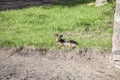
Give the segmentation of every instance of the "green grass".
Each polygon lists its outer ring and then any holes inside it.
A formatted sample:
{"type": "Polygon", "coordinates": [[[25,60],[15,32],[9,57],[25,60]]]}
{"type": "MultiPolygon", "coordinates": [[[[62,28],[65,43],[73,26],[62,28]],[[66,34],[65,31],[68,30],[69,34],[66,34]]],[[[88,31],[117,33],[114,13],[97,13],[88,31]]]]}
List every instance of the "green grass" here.
{"type": "Polygon", "coordinates": [[[79,47],[82,48],[90,47],[94,46],[102,48],[109,49],[111,48],[111,44],[112,28],[109,28],[108,23],[109,22],[113,20],[113,6],[116,4],[110,4],[110,3],[102,7],[87,6],[87,4],[79,4],[74,6],[68,7],[70,6],[60,5],[46,6],[34,7],[23,9],[15,10],[1,11],[0,14],[0,46],[21,46],[28,45],[26,46],[32,45],[46,48],[50,48],[56,46],[54,35],[56,33],[64,34],[64,38],[67,39],[71,39],[75,40],[79,42],[79,47]],[[70,36],[68,35],[73,34],[70,36]]]}

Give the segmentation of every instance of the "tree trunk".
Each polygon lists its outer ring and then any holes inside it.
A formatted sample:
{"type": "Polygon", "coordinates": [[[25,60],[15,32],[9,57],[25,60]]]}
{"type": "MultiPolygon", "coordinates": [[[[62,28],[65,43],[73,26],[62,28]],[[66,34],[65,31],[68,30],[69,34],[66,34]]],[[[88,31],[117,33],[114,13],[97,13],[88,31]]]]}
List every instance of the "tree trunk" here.
{"type": "Polygon", "coordinates": [[[114,18],[114,28],[112,40],[112,46],[113,60],[116,61],[120,61],[120,0],[116,0],[116,6],[114,18]]]}
{"type": "Polygon", "coordinates": [[[96,0],[96,7],[102,6],[107,3],[107,0],[96,0]]]}

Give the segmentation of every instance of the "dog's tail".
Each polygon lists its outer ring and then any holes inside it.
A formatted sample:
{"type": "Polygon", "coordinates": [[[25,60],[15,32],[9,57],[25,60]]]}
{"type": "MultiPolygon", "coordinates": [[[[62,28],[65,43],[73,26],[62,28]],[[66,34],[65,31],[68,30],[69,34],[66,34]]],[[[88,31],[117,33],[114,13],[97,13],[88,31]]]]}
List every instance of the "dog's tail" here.
{"type": "Polygon", "coordinates": [[[75,41],[71,40],[69,42],[73,44],[79,45],[79,43],[75,41]]]}

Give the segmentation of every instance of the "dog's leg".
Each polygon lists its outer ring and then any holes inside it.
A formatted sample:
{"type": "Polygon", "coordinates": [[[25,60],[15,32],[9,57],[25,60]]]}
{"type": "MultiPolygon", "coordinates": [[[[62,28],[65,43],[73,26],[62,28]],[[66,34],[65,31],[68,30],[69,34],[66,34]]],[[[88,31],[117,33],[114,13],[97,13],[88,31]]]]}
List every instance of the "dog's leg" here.
{"type": "Polygon", "coordinates": [[[58,44],[58,49],[61,49],[62,45],[60,44],[58,44]]]}

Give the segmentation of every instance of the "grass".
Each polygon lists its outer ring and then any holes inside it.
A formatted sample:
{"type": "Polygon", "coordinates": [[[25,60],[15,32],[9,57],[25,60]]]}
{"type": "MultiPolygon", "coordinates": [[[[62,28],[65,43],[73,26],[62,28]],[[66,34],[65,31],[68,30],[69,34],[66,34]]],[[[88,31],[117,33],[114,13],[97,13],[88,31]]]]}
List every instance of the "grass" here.
{"type": "Polygon", "coordinates": [[[70,6],[60,5],[44,6],[34,7],[23,9],[15,10],[1,11],[0,14],[0,46],[17,46],[32,45],[46,48],[50,48],[54,46],[56,47],[57,46],[55,41],[54,34],[57,33],[64,34],[64,38],[67,39],[71,39],[75,40],[80,43],[79,47],[82,48],[90,47],[94,46],[106,49],[110,49],[111,47],[112,28],[110,28],[108,22],[112,21],[113,19],[113,6],[116,4],[112,4],[110,3],[102,7],[87,6],[87,4],[79,4],[74,6],[68,7],[70,6]]]}

